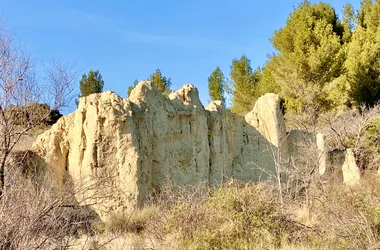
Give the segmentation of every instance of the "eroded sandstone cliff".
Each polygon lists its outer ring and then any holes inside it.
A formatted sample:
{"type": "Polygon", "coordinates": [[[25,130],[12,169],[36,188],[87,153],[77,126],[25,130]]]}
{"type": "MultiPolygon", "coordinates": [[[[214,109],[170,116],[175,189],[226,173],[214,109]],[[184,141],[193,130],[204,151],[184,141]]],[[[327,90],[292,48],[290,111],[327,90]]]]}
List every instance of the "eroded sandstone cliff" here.
{"type": "Polygon", "coordinates": [[[288,146],[284,139],[286,134],[278,96],[268,94],[260,98],[252,112],[244,118],[233,114],[225,108],[221,102],[213,102],[205,109],[199,100],[197,89],[191,85],[185,85],[179,90],[166,97],[149,82],[145,81],[138,84],[129,98],[122,98],[110,91],[81,98],[78,108],[75,112],[60,119],[51,129],[40,136],[34,144],[33,148],[55,172],[60,186],[69,178],[74,182],[78,190],[77,197],[79,202],[92,205],[102,217],[109,211],[134,207],[147,197],[149,192],[163,188],[168,185],[182,185],[201,183],[208,185],[217,185],[232,177],[245,180],[255,180],[265,179],[274,172],[278,156],[282,156],[280,161],[288,161],[289,155],[288,146]]]}

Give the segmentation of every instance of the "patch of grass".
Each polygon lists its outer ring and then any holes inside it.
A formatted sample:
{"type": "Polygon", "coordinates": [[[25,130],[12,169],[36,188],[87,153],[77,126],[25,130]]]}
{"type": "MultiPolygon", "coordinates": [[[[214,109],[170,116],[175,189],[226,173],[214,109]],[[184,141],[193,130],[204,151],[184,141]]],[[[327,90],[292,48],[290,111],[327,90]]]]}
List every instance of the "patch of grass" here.
{"type": "Polygon", "coordinates": [[[104,225],[104,231],[114,233],[139,233],[137,234],[143,233],[146,228],[148,224],[152,219],[158,212],[158,208],[154,206],[151,206],[136,210],[130,213],[126,212],[112,215],[109,219],[104,225]]]}

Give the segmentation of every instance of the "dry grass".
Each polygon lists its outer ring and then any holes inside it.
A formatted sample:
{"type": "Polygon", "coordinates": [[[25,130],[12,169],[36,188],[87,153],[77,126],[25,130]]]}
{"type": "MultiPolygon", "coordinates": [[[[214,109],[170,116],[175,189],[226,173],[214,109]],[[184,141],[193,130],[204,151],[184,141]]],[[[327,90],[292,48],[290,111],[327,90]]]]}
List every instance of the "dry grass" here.
{"type": "Polygon", "coordinates": [[[135,210],[129,213],[127,212],[123,212],[118,214],[114,214],[110,216],[109,220],[107,222],[104,226],[104,231],[112,233],[128,232],[137,234],[142,233],[148,228],[148,224],[154,217],[158,212],[158,207],[153,206],[149,206],[138,210],[135,210]]]}

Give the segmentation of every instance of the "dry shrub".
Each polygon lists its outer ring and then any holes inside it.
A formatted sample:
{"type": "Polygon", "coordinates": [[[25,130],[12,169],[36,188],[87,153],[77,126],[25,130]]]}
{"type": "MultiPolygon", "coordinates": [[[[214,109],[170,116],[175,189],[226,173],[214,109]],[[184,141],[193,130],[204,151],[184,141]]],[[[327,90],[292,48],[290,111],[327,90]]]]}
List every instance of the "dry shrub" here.
{"type": "Polygon", "coordinates": [[[311,123],[307,116],[303,114],[298,115],[290,114],[285,115],[287,129],[295,129],[314,133],[318,132],[326,135],[326,143],[329,149],[344,150],[351,147],[354,151],[357,161],[358,166],[363,170],[370,169],[377,169],[380,165],[380,150],[379,152],[380,140],[378,136],[380,129],[380,105],[376,105],[370,108],[363,106],[355,110],[334,111],[323,113],[318,115],[318,119],[311,123]]]}
{"type": "Polygon", "coordinates": [[[311,189],[315,184],[319,182],[319,166],[323,152],[320,152],[317,147],[315,133],[311,133],[298,130],[296,131],[290,131],[288,135],[288,139],[290,143],[290,150],[292,153],[290,164],[284,165],[281,170],[284,176],[284,181],[283,195],[289,198],[298,200],[301,202],[309,199],[311,189]]]}
{"type": "MultiPolygon", "coordinates": [[[[169,184],[163,188],[156,190],[150,194],[147,203],[150,206],[156,207],[158,209],[151,220],[148,223],[146,232],[150,237],[163,246],[164,249],[177,249],[176,238],[168,228],[168,223],[172,217],[173,211],[183,204],[191,204],[191,208],[196,210],[199,205],[204,203],[207,199],[209,190],[204,184],[192,185],[182,186],[184,187],[174,186],[168,181],[169,184]]],[[[193,216],[195,213],[189,213],[188,216],[193,216]]],[[[188,221],[195,220],[194,218],[188,221]]]]}
{"type": "Polygon", "coordinates": [[[350,187],[342,184],[337,184],[327,187],[326,191],[319,196],[317,204],[312,212],[318,216],[319,228],[323,235],[323,240],[318,243],[321,246],[331,249],[379,249],[380,245],[380,179],[375,173],[366,175],[359,186],[350,187]]]}
{"type": "Polygon", "coordinates": [[[358,166],[363,170],[374,169],[379,167],[379,139],[378,135],[380,130],[380,105],[377,105],[371,108],[368,108],[364,106],[358,111],[349,111],[337,114],[335,113],[328,113],[321,115],[318,126],[318,130],[326,135],[327,143],[330,148],[343,150],[349,148],[353,148],[358,166]]]}
{"type": "Polygon", "coordinates": [[[29,124],[48,125],[52,125],[57,122],[57,120],[63,115],[56,109],[51,110],[48,104],[30,104],[32,105],[18,106],[10,105],[8,108],[6,113],[8,120],[12,121],[14,125],[22,126],[25,127],[29,124]]]}
{"type": "MultiPolygon", "coordinates": [[[[282,212],[278,198],[278,190],[268,183],[244,184],[233,181],[227,183],[216,189],[206,189],[202,186],[162,190],[149,201],[150,205],[134,212],[115,215],[104,227],[103,234],[112,237],[129,237],[137,242],[128,241],[137,249],[143,249],[149,245],[156,249],[372,249],[378,249],[380,240],[380,180],[369,175],[364,177],[362,185],[354,187],[349,187],[339,183],[326,184],[319,192],[315,191],[311,197],[313,206],[307,208],[307,216],[311,216],[316,220],[311,224],[305,225],[297,216],[296,210],[305,205],[305,200],[297,198],[284,199],[284,206],[282,212]]],[[[100,246],[105,245],[103,240],[100,246]]]]}
{"type": "Polygon", "coordinates": [[[7,170],[7,180],[4,192],[0,200],[0,249],[61,249],[68,246],[73,236],[77,236],[83,233],[91,233],[91,221],[97,218],[89,209],[79,206],[72,197],[72,193],[68,191],[58,191],[55,184],[51,181],[51,177],[46,177],[43,183],[37,183],[30,178],[26,178],[19,169],[15,168],[7,170]]]}
{"type": "Polygon", "coordinates": [[[297,224],[288,217],[281,213],[276,191],[269,185],[263,183],[257,184],[239,184],[232,182],[221,187],[210,193],[207,199],[200,202],[191,202],[185,201],[179,202],[177,206],[172,209],[170,218],[168,222],[168,232],[177,235],[177,239],[179,243],[178,249],[252,249],[257,246],[260,249],[278,249],[283,243],[294,242],[307,235],[300,235],[297,224]]]}
{"type": "Polygon", "coordinates": [[[148,228],[148,224],[154,217],[158,211],[158,207],[153,206],[149,206],[144,208],[132,211],[131,213],[126,212],[114,214],[110,216],[109,220],[105,223],[104,228],[106,232],[117,233],[137,233],[139,234],[144,232],[148,228]]]}

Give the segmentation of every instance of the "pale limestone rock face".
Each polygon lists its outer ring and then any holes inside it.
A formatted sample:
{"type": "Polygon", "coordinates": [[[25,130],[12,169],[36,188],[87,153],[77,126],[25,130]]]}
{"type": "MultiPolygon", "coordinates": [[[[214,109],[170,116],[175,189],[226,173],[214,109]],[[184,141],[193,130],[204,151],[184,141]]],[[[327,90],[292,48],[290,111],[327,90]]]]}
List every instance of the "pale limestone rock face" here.
{"type": "Polygon", "coordinates": [[[321,176],[325,174],[327,170],[327,168],[328,160],[327,162],[328,156],[328,151],[326,145],[325,139],[325,135],[320,133],[316,134],[316,143],[318,151],[318,161],[319,169],[318,167],[319,172],[319,176],[320,174],[321,176]]]}
{"type": "Polygon", "coordinates": [[[62,187],[67,173],[77,188],[77,199],[82,204],[90,204],[102,218],[106,218],[107,212],[122,209],[131,209],[145,199],[147,194],[153,190],[164,188],[168,185],[182,186],[202,183],[212,185],[217,185],[232,177],[244,180],[256,180],[265,179],[274,172],[273,148],[281,147],[281,152],[287,152],[287,147],[283,141],[285,131],[284,122],[279,107],[279,99],[274,95],[267,95],[260,99],[253,112],[244,118],[233,114],[225,108],[221,102],[213,102],[205,110],[199,99],[197,90],[192,84],[185,85],[179,90],[166,97],[149,81],[139,83],[133,90],[129,98],[121,98],[110,91],[81,98],[78,108],[75,112],[60,119],[51,129],[40,136],[34,144],[34,149],[56,173],[58,182],[62,187]]]}
{"type": "Polygon", "coordinates": [[[325,144],[325,135],[318,133],[317,134],[301,130],[291,130],[288,134],[287,138],[292,159],[292,163],[298,166],[302,166],[306,167],[311,162],[313,165],[314,163],[318,164],[318,170],[320,177],[326,173],[328,165],[330,164],[328,161],[328,150],[325,144]]]}
{"type": "Polygon", "coordinates": [[[64,181],[65,171],[67,167],[67,161],[66,157],[68,153],[70,147],[69,142],[67,139],[69,136],[69,130],[73,125],[73,114],[62,117],[57,123],[52,126],[52,128],[44,133],[44,136],[39,136],[33,146],[33,150],[37,152],[39,156],[45,159],[47,165],[52,167],[52,169],[56,176],[59,186],[62,186],[64,181]]]}
{"type": "Polygon", "coordinates": [[[285,165],[289,163],[290,159],[290,155],[284,119],[281,111],[280,104],[280,99],[278,95],[272,93],[268,93],[258,99],[252,111],[245,116],[247,123],[256,128],[259,133],[270,143],[272,147],[271,149],[274,153],[275,158],[280,164],[285,165]]]}
{"type": "Polygon", "coordinates": [[[267,179],[269,174],[274,170],[274,162],[272,156],[272,152],[268,151],[268,143],[262,135],[253,127],[245,121],[244,117],[238,116],[232,113],[224,107],[223,102],[216,101],[209,104],[206,108],[208,112],[208,136],[210,148],[209,181],[210,185],[217,185],[232,177],[242,180],[263,180],[267,179]]]}
{"type": "Polygon", "coordinates": [[[354,153],[352,149],[347,149],[345,154],[345,158],[344,163],[342,167],[343,177],[343,182],[348,185],[355,185],[359,184],[361,176],[360,174],[360,170],[357,166],[355,159],[354,153]]]}

